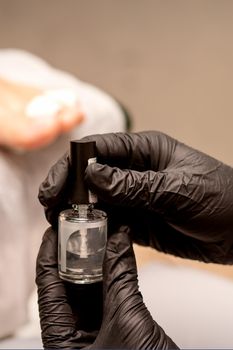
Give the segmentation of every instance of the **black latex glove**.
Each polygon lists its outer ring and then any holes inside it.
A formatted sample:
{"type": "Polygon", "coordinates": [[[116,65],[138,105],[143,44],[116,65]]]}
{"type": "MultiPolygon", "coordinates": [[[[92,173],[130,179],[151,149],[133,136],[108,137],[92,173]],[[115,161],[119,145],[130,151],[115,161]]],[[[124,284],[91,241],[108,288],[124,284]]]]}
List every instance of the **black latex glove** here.
{"type": "MultiPolygon", "coordinates": [[[[233,264],[233,169],[217,160],[205,154],[185,145],[166,135],[155,131],[139,133],[95,135],[85,138],[89,140],[96,140],[98,155],[98,163],[89,165],[86,171],[86,180],[90,188],[98,195],[99,199],[108,204],[117,206],[121,213],[117,217],[125,224],[130,225],[135,242],[153,247],[161,251],[188,258],[196,259],[208,262],[226,263],[233,264]]],[[[50,222],[56,222],[57,213],[66,205],[68,165],[68,156],[64,156],[51,170],[48,177],[41,186],[39,196],[41,203],[45,206],[47,217],[50,222]]]]}
{"type": "Polygon", "coordinates": [[[58,277],[57,262],[57,234],[52,228],[48,229],[44,236],[37,260],[37,276],[36,281],[38,286],[39,306],[43,344],[46,349],[57,348],[76,349],[86,347],[90,349],[176,349],[177,347],[152,318],[144,303],[138,288],[137,273],[135,259],[128,233],[129,229],[123,226],[119,232],[112,235],[108,240],[103,268],[103,289],[101,283],[89,285],[76,285],[64,282],[58,277]]]}

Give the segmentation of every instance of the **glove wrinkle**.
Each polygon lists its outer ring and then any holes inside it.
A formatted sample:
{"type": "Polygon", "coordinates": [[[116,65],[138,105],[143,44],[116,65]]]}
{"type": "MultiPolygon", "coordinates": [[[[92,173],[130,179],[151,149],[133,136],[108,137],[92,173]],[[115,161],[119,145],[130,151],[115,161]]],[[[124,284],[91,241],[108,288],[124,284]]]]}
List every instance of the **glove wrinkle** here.
{"type": "Polygon", "coordinates": [[[46,178],[40,186],[39,191],[38,197],[42,205],[48,207],[57,203],[62,195],[63,190],[66,185],[66,181],[68,176],[69,166],[69,162],[68,153],[67,153],[59,159],[57,163],[53,165],[53,166],[50,170],[46,178]]]}

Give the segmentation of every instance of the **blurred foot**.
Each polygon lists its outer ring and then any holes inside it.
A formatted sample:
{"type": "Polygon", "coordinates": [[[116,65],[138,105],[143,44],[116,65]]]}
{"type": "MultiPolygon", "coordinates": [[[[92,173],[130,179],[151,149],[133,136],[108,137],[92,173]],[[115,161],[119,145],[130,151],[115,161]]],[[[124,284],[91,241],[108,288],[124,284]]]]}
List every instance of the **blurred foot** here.
{"type": "Polygon", "coordinates": [[[84,119],[84,115],[78,103],[76,94],[72,91],[58,89],[45,91],[32,87],[13,83],[0,78],[0,145],[11,148],[16,149],[30,150],[42,147],[52,142],[61,134],[70,130],[81,123],[84,119]]]}

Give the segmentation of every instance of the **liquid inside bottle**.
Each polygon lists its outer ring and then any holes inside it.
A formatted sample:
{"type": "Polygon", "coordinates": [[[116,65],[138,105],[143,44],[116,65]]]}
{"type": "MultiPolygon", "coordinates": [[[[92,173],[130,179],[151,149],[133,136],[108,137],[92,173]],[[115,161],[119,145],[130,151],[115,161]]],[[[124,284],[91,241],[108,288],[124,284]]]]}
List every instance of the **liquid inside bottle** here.
{"type": "Polygon", "coordinates": [[[59,274],[62,279],[75,283],[79,283],[83,284],[96,282],[102,280],[102,267],[107,237],[107,217],[105,212],[95,209],[93,209],[91,205],[74,205],[72,210],[71,208],[60,213],[59,218],[59,241],[58,252],[59,274]]]}

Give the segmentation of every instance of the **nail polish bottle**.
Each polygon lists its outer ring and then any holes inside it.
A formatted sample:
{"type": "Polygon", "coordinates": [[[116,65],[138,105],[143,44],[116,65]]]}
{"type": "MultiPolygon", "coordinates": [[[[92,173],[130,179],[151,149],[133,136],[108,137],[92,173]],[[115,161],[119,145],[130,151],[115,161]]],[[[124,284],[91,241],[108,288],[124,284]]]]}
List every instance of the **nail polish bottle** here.
{"type": "Polygon", "coordinates": [[[59,240],[58,251],[59,275],[64,280],[78,284],[84,284],[97,282],[102,280],[102,267],[107,237],[107,216],[105,212],[95,209],[94,205],[97,201],[97,197],[89,191],[84,181],[84,175],[87,165],[96,161],[96,146],[95,142],[71,141],[70,146],[70,183],[71,187],[70,202],[72,209],[68,209],[61,212],[59,216],[58,231],[59,240]]]}

